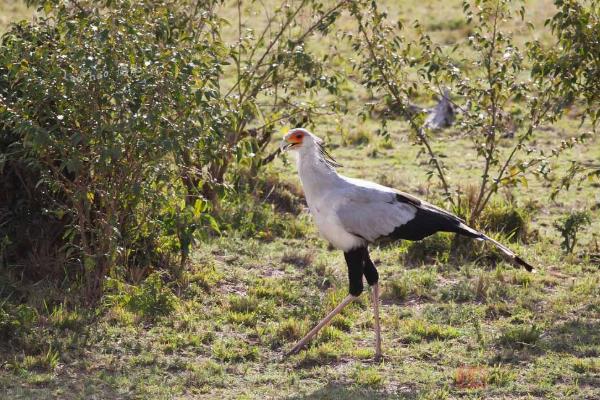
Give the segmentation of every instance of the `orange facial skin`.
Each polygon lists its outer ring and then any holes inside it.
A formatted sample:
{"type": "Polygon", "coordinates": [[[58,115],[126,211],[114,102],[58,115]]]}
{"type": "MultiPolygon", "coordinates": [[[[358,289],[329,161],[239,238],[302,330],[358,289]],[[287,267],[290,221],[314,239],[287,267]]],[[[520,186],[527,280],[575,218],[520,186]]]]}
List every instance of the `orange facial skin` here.
{"type": "Polygon", "coordinates": [[[300,130],[291,130],[288,134],[286,140],[286,142],[291,144],[294,145],[302,144],[302,142],[304,138],[304,134],[305,133],[300,130]]]}

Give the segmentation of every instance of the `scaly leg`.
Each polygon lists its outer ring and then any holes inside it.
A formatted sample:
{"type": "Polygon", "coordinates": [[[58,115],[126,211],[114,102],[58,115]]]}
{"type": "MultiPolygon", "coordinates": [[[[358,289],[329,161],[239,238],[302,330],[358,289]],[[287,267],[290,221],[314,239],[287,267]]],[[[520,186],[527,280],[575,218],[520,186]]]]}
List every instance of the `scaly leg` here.
{"type": "Polygon", "coordinates": [[[346,306],[358,297],[353,295],[348,295],[342,302],[323,319],[303,338],[285,355],[287,356],[292,355],[298,353],[308,342],[315,335],[324,327],[328,325],[335,315],[339,314],[346,306]]]}
{"type": "Polygon", "coordinates": [[[372,299],[374,314],[374,321],[375,343],[375,360],[378,361],[380,360],[382,355],[381,344],[381,334],[379,314],[379,291],[378,282],[372,286],[372,299]]]}

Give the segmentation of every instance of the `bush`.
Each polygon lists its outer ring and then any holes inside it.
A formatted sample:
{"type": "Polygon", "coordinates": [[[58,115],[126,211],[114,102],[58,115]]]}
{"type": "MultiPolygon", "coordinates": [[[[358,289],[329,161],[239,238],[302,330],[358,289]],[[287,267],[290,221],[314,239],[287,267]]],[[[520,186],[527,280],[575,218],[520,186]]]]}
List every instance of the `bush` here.
{"type": "Polygon", "coordinates": [[[452,248],[452,240],[453,234],[444,233],[440,233],[426,238],[420,241],[411,242],[405,255],[404,262],[410,265],[421,265],[425,263],[439,262],[442,263],[447,262],[449,258],[449,254],[452,248]]]}
{"type": "Polygon", "coordinates": [[[600,43],[597,39],[600,35],[600,15],[596,0],[554,0],[557,12],[552,18],[546,21],[546,25],[550,26],[556,42],[546,49],[537,41],[530,45],[530,49],[534,63],[532,70],[533,77],[539,80],[550,79],[555,89],[563,99],[563,107],[567,107],[576,100],[582,100],[589,116],[595,125],[600,119],[600,43]]]}
{"type": "MultiPolygon", "coordinates": [[[[120,0],[77,3],[65,0],[43,1],[32,0],[27,3],[41,5],[48,14],[35,24],[14,26],[4,37],[0,55],[0,240],[0,260],[3,266],[19,266],[19,273],[32,280],[69,277],[83,283],[89,298],[100,298],[104,276],[168,267],[175,263],[177,252],[181,269],[194,242],[220,229],[210,212],[219,209],[219,200],[231,192],[255,187],[257,172],[275,156],[264,156],[277,122],[286,120],[293,125],[309,123],[313,107],[311,101],[287,114],[283,110],[299,97],[325,90],[335,94],[339,78],[326,75],[322,68],[327,56],[320,61],[306,50],[303,42],[318,32],[325,35],[345,4],[344,0],[327,9],[319,2],[303,2],[291,9],[285,5],[269,12],[264,31],[272,37],[240,33],[235,43],[225,43],[221,35],[225,23],[214,11],[223,1],[120,0]],[[271,104],[257,103],[257,97],[278,86],[284,87],[271,104]],[[310,25],[301,24],[296,17],[302,10],[316,16],[310,25]],[[257,117],[260,126],[248,127],[257,117]]],[[[288,228],[278,225],[267,203],[255,213],[237,202],[233,225],[268,238],[288,228]]],[[[283,202],[294,203],[289,193],[282,194],[283,202]]],[[[240,11],[240,27],[246,15],[240,11]]]]}
{"type": "MultiPolygon", "coordinates": [[[[52,19],[44,19],[37,25],[18,25],[4,36],[0,56],[0,122],[2,151],[5,155],[1,177],[2,189],[9,190],[19,184],[19,189],[1,197],[4,223],[2,235],[10,243],[2,250],[5,264],[21,263],[26,276],[36,280],[42,276],[66,274],[82,278],[90,295],[96,296],[100,293],[103,277],[116,266],[162,264],[169,252],[186,246],[182,224],[186,214],[176,200],[185,194],[180,175],[171,163],[183,142],[187,141],[182,124],[188,125],[188,118],[211,123],[210,112],[214,105],[209,92],[214,89],[214,64],[211,42],[194,45],[177,42],[172,31],[177,26],[165,26],[170,16],[172,25],[178,24],[174,8],[165,3],[116,1],[113,7],[102,12],[75,16],[59,6],[52,19]],[[31,223],[46,227],[37,234],[29,235],[31,223]],[[45,269],[36,269],[38,264],[46,264],[45,269]]],[[[199,199],[194,208],[196,218],[207,208],[199,199]]],[[[210,131],[200,123],[195,133],[200,139],[210,131]]]]}
{"type": "MultiPolygon", "coordinates": [[[[551,156],[530,149],[535,147],[534,134],[542,124],[555,122],[560,115],[564,94],[557,92],[553,76],[541,73],[533,82],[525,79],[530,65],[537,62],[540,55],[522,49],[513,38],[512,28],[506,23],[524,18],[525,6],[517,7],[509,0],[463,1],[464,20],[470,32],[450,50],[432,40],[417,20],[413,25],[418,38],[411,40],[403,31],[404,25],[393,20],[374,2],[355,2],[351,10],[359,31],[347,36],[358,53],[353,65],[360,73],[361,81],[376,101],[367,102],[367,112],[386,106],[382,123],[382,133],[387,136],[387,119],[397,109],[408,122],[414,143],[423,147],[421,153],[427,157],[428,175],[439,180],[446,202],[455,209],[463,208],[464,198],[458,187],[453,187],[443,157],[434,144],[436,137],[426,123],[424,111],[416,110],[412,102],[416,98],[433,95],[443,96],[445,86],[454,96],[449,99],[458,110],[456,124],[461,132],[472,140],[477,156],[482,162],[479,181],[465,215],[469,224],[476,225],[480,220],[482,214],[500,188],[527,185],[527,176],[548,174],[548,159],[560,155],[581,138],[575,138],[569,142],[556,142],[551,156]],[[502,152],[502,147],[509,145],[510,150],[502,152]],[[464,59],[458,54],[469,55],[464,59]],[[505,140],[514,135],[514,140],[505,140]]],[[[587,57],[585,62],[593,62],[595,57],[587,57]]],[[[592,33],[596,30],[585,27],[585,31],[592,33]]]]}
{"type": "Polygon", "coordinates": [[[591,218],[589,212],[585,211],[577,211],[565,216],[558,221],[554,223],[554,227],[560,232],[563,238],[561,245],[561,247],[566,254],[572,254],[577,243],[577,235],[584,227],[591,224],[591,218]]]}
{"type": "Polygon", "coordinates": [[[26,305],[12,306],[7,302],[0,307],[0,339],[5,340],[9,340],[23,336],[29,332],[34,324],[37,322],[38,316],[37,311],[26,305]]]}

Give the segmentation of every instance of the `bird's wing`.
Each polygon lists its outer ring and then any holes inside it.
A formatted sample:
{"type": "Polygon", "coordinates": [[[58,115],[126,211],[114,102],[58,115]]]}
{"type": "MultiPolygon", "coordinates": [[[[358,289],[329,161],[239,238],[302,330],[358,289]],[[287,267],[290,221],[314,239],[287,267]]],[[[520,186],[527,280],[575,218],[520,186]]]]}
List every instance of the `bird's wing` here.
{"type": "Polygon", "coordinates": [[[533,267],[505,246],[484,234],[466,225],[463,220],[447,211],[402,192],[370,182],[342,177],[346,181],[341,192],[344,200],[337,209],[337,217],[346,231],[372,242],[379,238],[393,234],[396,238],[412,240],[419,240],[436,232],[441,231],[458,233],[475,239],[488,241],[495,245],[513,263],[525,267],[528,271],[532,271],[533,267]],[[403,225],[407,225],[405,231],[400,229],[403,225]]]}
{"type": "Polygon", "coordinates": [[[338,219],[346,231],[370,241],[374,241],[381,237],[389,235],[398,227],[404,225],[415,217],[419,200],[410,196],[405,201],[399,196],[403,195],[393,189],[370,182],[348,178],[344,178],[347,183],[341,193],[345,200],[338,206],[336,211],[338,219]]]}

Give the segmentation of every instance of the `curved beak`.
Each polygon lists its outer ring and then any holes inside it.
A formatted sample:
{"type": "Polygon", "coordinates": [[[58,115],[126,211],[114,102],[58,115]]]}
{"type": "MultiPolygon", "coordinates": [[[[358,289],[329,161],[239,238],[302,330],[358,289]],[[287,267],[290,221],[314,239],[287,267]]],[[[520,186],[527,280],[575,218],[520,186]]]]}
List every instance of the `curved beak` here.
{"type": "Polygon", "coordinates": [[[291,148],[301,146],[303,137],[301,136],[297,137],[297,136],[293,134],[295,130],[292,130],[286,134],[280,144],[280,148],[281,152],[284,152],[291,148]]]}
{"type": "Polygon", "coordinates": [[[289,143],[285,138],[280,142],[280,146],[279,147],[281,152],[285,152],[286,151],[295,144],[293,143],[289,143]]]}

